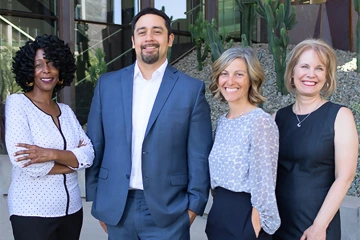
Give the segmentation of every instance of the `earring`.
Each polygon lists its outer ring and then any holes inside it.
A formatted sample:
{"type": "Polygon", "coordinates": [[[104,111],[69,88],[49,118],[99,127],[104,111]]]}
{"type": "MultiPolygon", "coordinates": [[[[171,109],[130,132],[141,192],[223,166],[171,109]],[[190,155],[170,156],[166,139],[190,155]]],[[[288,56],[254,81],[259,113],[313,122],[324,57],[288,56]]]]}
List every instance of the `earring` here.
{"type": "Polygon", "coordinates": [[[57,85],[62,85],[64,83],[64,79],[60,80],[62,81],[58,81],[57,85]]]}
{"type": "Polygon", "coordinates": [[[34,82],[29,82],[31,83],[27,82],[26,83],[25,82],[26,86],[31,87],[34,85],[34,82]]]}

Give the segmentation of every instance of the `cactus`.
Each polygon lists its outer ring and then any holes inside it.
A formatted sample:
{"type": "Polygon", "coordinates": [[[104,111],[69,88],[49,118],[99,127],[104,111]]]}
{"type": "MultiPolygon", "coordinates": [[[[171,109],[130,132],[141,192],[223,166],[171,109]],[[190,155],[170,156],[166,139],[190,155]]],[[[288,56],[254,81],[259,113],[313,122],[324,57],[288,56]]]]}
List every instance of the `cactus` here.
{"type": "Polygon", "coordinates": [[[292,29],[297,23],[295,9],[294,5],[291,10],[291,0],[284,0],[284,4],[277,0],[274,1],[270,0],[265,0],[263,3],[262,0],[256,0],[257,2],[256,12],[263,18],[265,18],[267,23],[268,43],[269,51],[273,56],[275,62],[275,66],[277,85],[279,91],[283,94],[287,93],[284,83],[284,76],[286,65],[286,53],[287,47],[289,43],[289,37],[287,31],[292,29]]]}
{"type": "Polygon", "coordinates": [[[245,34],[242,34],[241,37],[241,47],[243,47],[244,48],[249,46],[247,38],[245,34]]]}
{"type": "Polygon", "coordinates": [[[252,44],[252,36],[253,28],[255,24],[256,14],[255,9],[256,5],[256,1],[254,0],[236,0],[239,10],[241,13],[241,35],[245,34],[249,46],[253,45],[252,44]]]}
{"type": "Polygon", "coordinates": [[[189,31],[191,35],[195,42],[196,51],[198,64],[198,70],[201,71],[203,67],[203,64],[208,55],[210,49],[209,45],[205,42],[205,32],[206,26],[210,24],[206,21],[202,12],[199,12],[195,21],[195,24],[190,24],[189,27],[189,31]],[[202,47],[202,46],[204,42],[204,46],[202,50],[202,47]]]}
{"type": "Polygon", "coordinates": [[[232,47],[233,43],[233,39],[231,39],[226,45],[227,34],[225,30],[224,31],[222,35],[220,35],[218,31],[216,29],[216,20],[212,18],[212,23],[206,25],[206,30],[204,31],[205,35],[205,42],[210,46],[212,59],[213,62],[218,59],[223,52],[227,49],[232,47]]]}
{"type": "Polygon", "coordinates": [[[360,0],[354,0],[354,6],[355,10],[358,14],[358,18],[356,32],[356,36],[357,60],[357,73],[360,73],[360,0]]]}
{"type": "MultiPolygon", "coordinates": [[[[167,56],[168,61],[170,62],[171,56],[172,50],[171,52],[172,48],[170,47],[168,47],[167,56]]],[[[165,14],[165,6],[162,6],[161,8],[161,12],[162,10],[165,14]]],[[[170,19],[172,25],[173,20],[173,16],[168,17],[170,18],[170,19]]]]}

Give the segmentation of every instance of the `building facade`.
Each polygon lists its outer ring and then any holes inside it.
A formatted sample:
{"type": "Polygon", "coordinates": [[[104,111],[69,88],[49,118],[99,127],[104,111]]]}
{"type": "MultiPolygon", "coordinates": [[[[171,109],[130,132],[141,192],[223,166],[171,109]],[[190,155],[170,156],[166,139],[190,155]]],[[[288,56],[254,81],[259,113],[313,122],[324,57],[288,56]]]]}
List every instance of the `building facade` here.
{"type": "MultiPolygon", "coordinates": [[[[172,26],[175,36],[174,44],[171,51],[170,62],[174,61],[193,47],[194,43],[188,30],[189,24],[193,24],[198,14],[202,12],[207,20],[215,18],[220,32],[227,32],[232,38],[240,39],[241,31],[241,14],[237,3],[245,0],[178,0],[174,1],[164,0],[0,0],[0,91],[1,109],[6,98],[10,94],[21,90],[16,86],[11,70],[11,59],[16,50],[30,39],[34,39],[37,35],[48,34],[57,35],[69,44],[75,55],[77,67],[76,78],[71,87],[66,87],[59,95],[57,100],[70,105],[75,112],[81,124],[86,124],[94,87],[98,77],[103,72],[116,70],[132,64],[135,59],[135,54],[132,48],[130,23],[132,19],[140,9],[151,6],[164,10],[172,19],[172,26]]],[[[333,0],[326,3],[311,5],[309,0],[293,0],[291,4],[296,4],[298,25],[289,34],[294,44],[310,36],[325,38],[334,43],[334,47],[346,50],[351,49],[352,39],[348,37],[347,32],[351,33],[350,29],[355,29],[354,19],[335,16],[326,12],[338,11],[340,15],[347,16],[350,11],[350,17],[353,12],[350,0],[333,0]],[[312,13],[310,18],[308,12],[312,13]]],[[[256,42],[266,42],[266,27],[263,20],[257,17],[252,39],[256,42]]],[[[325,2],[325,0],[316,0],[320,2],[325,2]]]]}
{"type": "Polygon", "coordinates": [[[133,17],[143,8],[151,6],[164,10],[173,20],[172,26],[176,35],[171,57],[172,61],[193,47],[191,36],[187,30],[189,24],[193,23],[197,14],[205,9],[205,1],[199,0],[168,1],[164,0],[0,0],[0,99],[3,105],[8,95],[20,91],[15,82],[11,71],[13,54],[30,39],[34,39],[37,35],[48,34],[56,35],[69,44],[75,55],[77,67],[76,78],[71,87],[66,87],[59,95],[57,100],[71,106],[75,111],[80,122],[85,125],[97,77],[103,72],[116,70],[132,64],[135,59],[135,54],[132,49],[130,24],[133,17]]]}

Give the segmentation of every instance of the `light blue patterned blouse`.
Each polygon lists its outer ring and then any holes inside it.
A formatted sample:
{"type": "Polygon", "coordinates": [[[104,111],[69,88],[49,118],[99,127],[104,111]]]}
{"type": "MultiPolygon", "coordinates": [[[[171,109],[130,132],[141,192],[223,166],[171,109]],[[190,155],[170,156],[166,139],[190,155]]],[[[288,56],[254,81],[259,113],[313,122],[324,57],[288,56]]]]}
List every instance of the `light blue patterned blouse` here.
{"type": "Polygon", "coordinates": [[[243,192],[250,193],[252,206],[258,210],[260,215],[261,225],[265,232],[272,234],[280,227],[280,219],[277,207],[275,194],[279,141],[279,132],[274,120],[270,115],[258,107],[248,113],[233,119],[227,119],[225,114],[220,117],[217,123],[215,134],[215,141],[209,157],[211,184],[211,188],[221,187],[236,192],[243,192]]]}

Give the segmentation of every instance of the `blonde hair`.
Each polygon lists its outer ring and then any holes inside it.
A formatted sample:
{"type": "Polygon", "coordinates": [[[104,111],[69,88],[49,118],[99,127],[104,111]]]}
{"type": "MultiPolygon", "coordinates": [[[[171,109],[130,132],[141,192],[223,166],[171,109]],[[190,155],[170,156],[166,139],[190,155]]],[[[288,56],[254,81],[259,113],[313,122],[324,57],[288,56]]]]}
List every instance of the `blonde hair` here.
{"type": "Polygon", "coordinates": [[[251,48],[241,48],[239,47],[235,48],[231,48],[227,50],[214,62],[212,66],[211,81],[209,88],[214,98],[217,98],[224,102],[225,100],[220,91],[218,83],[218,79],[221,73],[225,69],[236,59],[242,59],[245,61],[249,78],[250,84],[248,95],[248,99],[251,104],[259,104],[265,101],[265,97],[262,94],[262,90],[261,88],[264,81],[265,75],[258,59],[254,52],[251,48]]]}
{"type": "Polygon", "coordinates": [[[284,77],[284,83],[286,88],[290,93],[295,94],[296,90],[294,85],[293,80],[294,69],[298,62],[302,54],[306,51],[311,49],[315,52],[326,69],[326,82],[323,87],[321,91],[322,96],[328,97],[335,92],[336,86],[336,77],[337,61],[335,53],[332,47],[323,41],[319,39],[306,39],[295,46],[295,48],[291,51],[289,60],[286,69],[284,77]]]}

